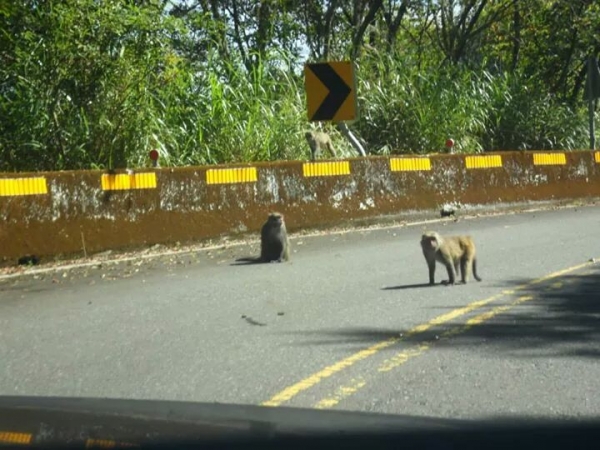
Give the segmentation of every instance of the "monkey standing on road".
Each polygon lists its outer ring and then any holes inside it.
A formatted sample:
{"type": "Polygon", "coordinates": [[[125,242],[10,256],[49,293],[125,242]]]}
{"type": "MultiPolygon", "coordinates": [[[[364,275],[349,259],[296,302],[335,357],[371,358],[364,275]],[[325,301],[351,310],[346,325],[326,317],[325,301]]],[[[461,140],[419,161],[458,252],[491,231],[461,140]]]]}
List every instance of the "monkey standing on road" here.
{"type": "Polygon", "coordinates": [[[285,224],[284,217],[281,213],[273,212],[269,215],[261,230],[261,252],[259,257],[255,258],[241,258],[236,261],[243,261],[259,263],[260,262],[270,262],[275,261],[280,262],[289,260],[289,247],[290,247],[285,224]]]}
{"type": "Polygon", "coordinates": [[[460,268],[461,276],[461,281],[466,284],[472,267],[473,276],[478,282],[482,279],[477,275],[476,260],[476,250],[474,242],[470,236],[448,236],[442,237],[438,232],[425,232],[421,238],[421,247],[429,269],[429,285],[435,285],[434,277],[436,261],[441,263],[446,267],[449,279],[447,284],[454,285],[456,280],[456,275],[460,268]]]}
{"type": "Polygon", "coordinates": [[[326,148],[333,158],[336,158],[337,156],[330,137],[327,133],[319,131],[310,131],[305,133],[305,137],[309,145],[311,152],[311,160],[314,161],[317,155],[323,153],[324,148],[325,150],[326,148]]]}

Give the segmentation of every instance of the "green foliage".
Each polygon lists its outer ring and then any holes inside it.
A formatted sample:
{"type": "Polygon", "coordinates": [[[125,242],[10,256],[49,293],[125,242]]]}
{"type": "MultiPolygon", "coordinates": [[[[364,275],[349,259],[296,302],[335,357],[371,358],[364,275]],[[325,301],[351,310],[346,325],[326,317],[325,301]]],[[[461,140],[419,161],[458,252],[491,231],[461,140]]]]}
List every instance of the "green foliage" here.
{"type": "Polygon", "coordinates": [[[589,137],[586,108],[583,102],[579,108],[572,108],[565,102],[546,92],[542,87],[529,86],[526,81],[527,77],[521,74],[492,77],[488,75],[490,87],[488,91],[489,99],[489,111],[484,134],[482,140],[485,148],[493,150],[563,149],[567,150],[587,148],[589,137]]]}
{"type": "Polygon", "coordinates": [[[486,95],[486,85],[469,72],[458,70],[433,72],[411,69],[396,59],[390,58],[386,63],[388,69],[385,75],[371,80],[361,77],[360,87],[362,119],[359,125],[360,132],[371,145],[372,152],[394,153],[435,153],[444,151],[444,146],[447,139],[452,137],[455,141],[455,150],[462,152],[474,152],[482,149],[478,137],[484,133],[487,110],[485,99],[486,95]]]}
{"type": "Polygon", "coordinates": [[[277,57],[278,61],[284,60],[283,68],[261,63],[251,76],[246,76],[242,69],[230,67],[228,72],[234,75],[227,83],[211,67],[218,64],[218,55],[213,53],[207,63],[207,70],[195,79],[193,89],[189,86],[182,90],[178,99],[160,101],[169,107],[165,109],[168,117],[163,128],[165,139],[161,141],[161,152],[166,163],[179,164],[206,164],[266,160],[289,159],[305,150],[300,148],[302,124],[298,119],[304,112],[304,98],[300,95],[303,91],[302,80],[285,69],[285,60],[282,55],[277,57]]]}
{"type": "Polygon", "coordinates": [[[174,22],[161,15],[156,7],[136,7],[128,2],[80,0],[76,2],[24,2],[10,12],[3,22],[3,29],[11,29],[10,50],[2,55],[2,68],[0,74],[0,147],[3,169],[13,170],[34,169],[68,169],[91,167],[122,167],[131,156],[145,149],[149,128],[157,116],[152,93],[158,90],[168,65],[171,49],[165,32],[173,28],[174,22]]]}
{"type": "MultiPolygon", "coordinates": [[[[369,9],[344,5],[329,11],[330,26],[326,26],[326,7],[307,10],[290,1],[262,2],[259,8],[246,1],[238,12],[228,6],[231,2],[198,2],[190,9],[180,2],[169,2],[174,8],[165,11],[163,1],[85,0],[46,2],[28,0],[0,3],[0,171],[51,170],[148,166],[148,150],[158,149],[161,165],[168,166],[308,158],[304,132],[313,126],[306,119],[301,43],[312,50],[311,59],[327,45],[331,54],[350,54],[369,9]]],[[[370,154],[443,152],[446,138],[454,138],[457,152],[523,149],[574,149],[587,147],[587,107],[581,100],[586,55],[600,53],[598,41],[600,7],[594,2],[556,2],[537,0],[528,3],[503,0],[473,19],[473,28],[460,29],[463,42],[448,58],[448,49],[439,44],[440,25],[434,25],[436,10],[428,7],[429,3],[410,2],[402,23],[375,17],[370,29],[377,32],[362,39],[364,47],[356,61],[361,118],[350,127],[365,141],[370,154]]],[[[347,155],[353,155],[350,145],[334,130],[334,144],[347,155]]],[[[471,2],[478,7],[486,2],[471,2]]]]}

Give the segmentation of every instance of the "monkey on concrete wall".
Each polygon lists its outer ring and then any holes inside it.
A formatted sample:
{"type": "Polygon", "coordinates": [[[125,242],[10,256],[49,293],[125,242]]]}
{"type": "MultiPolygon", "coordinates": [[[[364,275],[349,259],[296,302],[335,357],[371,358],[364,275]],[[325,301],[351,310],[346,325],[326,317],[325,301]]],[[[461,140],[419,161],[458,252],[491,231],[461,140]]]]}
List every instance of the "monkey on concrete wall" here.
{"type": "Polygon", "coordinates": [[[307,141],[311,151],[311,160],[315,161],[316,157],[324,152],[324,148],[330,153],[333,158],[338,157],[334,148],[330,137],[327,133],[319,131],[309,131],[305,133],[305,137],[307,141]]]}
{"type": "Polygon", "coordinates": [[[276,212],[271,212],[261,230],[261,252],[259,257],[255,258],[241,258],[236,261],[243,261],[259,263],[260,262],[277,262],[288,261],[290,256],[290,246],[283,214],[276,212]]]}
{"type": "Polygon", "coordinates": [[[423,234],[421,238],[421,247],[429,269],[429,284],[434,286],[435,282],[434,278],[436,261],[441,263],[446,267],[449,279],[447,284],[454,285],[456,280],[456,275],[460,269],[461,277],[461,281],[466,284],[472,268],[473,277],[478,281],[482,281],[477,272],[476,262],[477,262],[475,245],[471,236],[441,236],[439,233],[430,231],[423,234]]]}

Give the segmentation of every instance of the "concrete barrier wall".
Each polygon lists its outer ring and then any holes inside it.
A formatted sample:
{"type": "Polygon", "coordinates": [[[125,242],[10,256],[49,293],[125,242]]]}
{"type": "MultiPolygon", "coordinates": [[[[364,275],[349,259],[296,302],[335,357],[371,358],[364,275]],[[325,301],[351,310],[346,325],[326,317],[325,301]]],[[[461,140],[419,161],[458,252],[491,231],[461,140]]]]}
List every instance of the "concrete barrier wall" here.
{"type": "Polygon", "coordinates": [[[438,155],[426,157],[373,157],[310,163],[298,161],[246,165],[179,168],[141,169],[132,174],[121,172],[110,174],[99,171],[80,171],[12,174],[0,172],[0,261],[13,264],[18,257],[29,254],[40,256],[83,254],[84,243],[88,253],[160,243],[183,242],[259,230],[268,212],[274,209],[284,213],[289,230],[333,224],[339,221],[412,211],[432,210],[447,202],[475,205],[600,196],[600,152],[579,151],[575,152],[508,152],[479,155],[438,155]]]}

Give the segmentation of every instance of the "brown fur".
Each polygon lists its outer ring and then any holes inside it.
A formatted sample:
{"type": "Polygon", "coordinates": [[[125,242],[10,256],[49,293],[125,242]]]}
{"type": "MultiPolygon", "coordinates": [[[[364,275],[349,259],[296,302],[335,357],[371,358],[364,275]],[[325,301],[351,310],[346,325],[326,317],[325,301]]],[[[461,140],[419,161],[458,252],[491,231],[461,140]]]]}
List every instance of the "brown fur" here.
{"type": "Polygon", "coordinates": [[[310,131],[305,133],[305,137],[309,145],[311,152],[311,160],[314,161],[319,154],[323,153],[323,150],[326,149],[330,153],[333,158],[336,158],[337,156],[336,152],[332,144],[331,138],[327,133],[319,131],[310,131]]]}
{"type": "Polygon", "coordinates": [[[467,235],[457,236],[442,236],[436,232],[425,232],[421,238],[421,247],[429,269],[429,285],[435,284],[434,278],[436,262],[439,262],[445,266],[447,270],[449,279],[448,284],[453,285],[456,281],[456,276],[460,269],[461,281],[466,284],[470,275],[471,269],[474,277],[477,281],[482,281],[477,272],[477,267],[476,248],[472,237],[467,235]]]}

